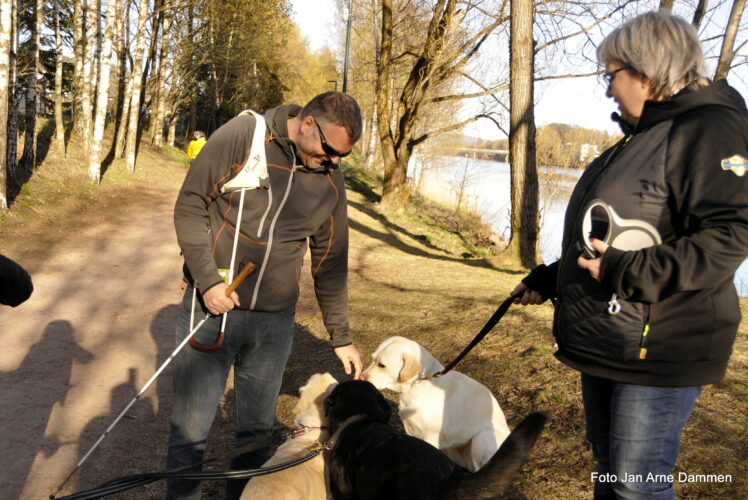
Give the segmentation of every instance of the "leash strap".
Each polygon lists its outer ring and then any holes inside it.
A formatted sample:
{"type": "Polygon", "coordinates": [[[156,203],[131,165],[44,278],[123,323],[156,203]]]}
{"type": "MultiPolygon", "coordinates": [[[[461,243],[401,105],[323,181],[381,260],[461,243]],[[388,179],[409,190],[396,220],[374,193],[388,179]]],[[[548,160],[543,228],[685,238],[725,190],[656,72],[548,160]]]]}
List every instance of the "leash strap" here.
{"type": "Polygon", "coordinates": [[[465,349],[445,368],[441,371],[433,376],[434,378],[444,375],[453,369],[498,323],[508,310],[512,304],[516,297],[510,295],[500,306],[480,331],[465,349]]]}

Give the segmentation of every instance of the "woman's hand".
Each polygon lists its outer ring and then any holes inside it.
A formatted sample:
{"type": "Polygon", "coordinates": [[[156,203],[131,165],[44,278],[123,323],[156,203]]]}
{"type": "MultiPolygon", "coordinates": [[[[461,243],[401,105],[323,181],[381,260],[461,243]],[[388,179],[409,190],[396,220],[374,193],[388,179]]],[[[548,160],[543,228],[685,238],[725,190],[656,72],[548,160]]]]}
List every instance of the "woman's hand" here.
{"type": "Polygon", "coordinates": [[[580,268],[588,270],[592,278],[600,282],[600,271],[603,257],[609,246],[609,245],[601,240],[590,238],[590,243],[593,249],[597,252],[598,256],[592,259],[588,257],[583,253],[577,260],[577,264],[580,268]]]}
{"type": "Polygon", "coordinates": [[[529,305],[537,305],[541,304],[545,301],[540,293],[527,287],[524,283],[520,282],[511,293],[512,296],[516,297],[513,303],[516,304],[520,304],[524,306],[529,305]]]}

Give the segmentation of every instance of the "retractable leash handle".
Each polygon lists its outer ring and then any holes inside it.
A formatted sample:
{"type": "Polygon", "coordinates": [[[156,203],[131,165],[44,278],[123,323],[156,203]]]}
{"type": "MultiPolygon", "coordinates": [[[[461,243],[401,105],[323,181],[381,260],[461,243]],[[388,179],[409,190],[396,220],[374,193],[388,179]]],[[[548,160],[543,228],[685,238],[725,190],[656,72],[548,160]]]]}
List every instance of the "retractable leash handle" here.
{"type": "MultiPolygon", "coordinates": [[[[136,395],[120,413],[94,444],[79,461],[73,471],[67,476],[54,493],[49,496],[50,500],[54,500],[61,490],[99,445],[108,435],[126,413],[150,386],[168,365],[207,320],[210,316],[209,312],[202,319],[189,333],[166,360],[140,390],[136,395]]],[[[226,296],[230,296],[233,291],[245,280],[250,273],[254,270],[255,266],[252,262],[248,262],[244,269],[232,282],[226,290],[226,296]]]]}
{"type": "MultiPolygon", "coordinates": [[[[221,325],[221,329],[214,344],[200,344],[192,335],[190,338],[189,343],[192,348],[202,352],[214,352],[221,348],[225,335],[224,331],[226,320],[225,322],[225,315],[221,325]]],[[[225,291],[225,295],[229,298],[236,289],[249,275],[257,266],[249,260],[241,272],[233,282],[229,285],[225,291]]]]}

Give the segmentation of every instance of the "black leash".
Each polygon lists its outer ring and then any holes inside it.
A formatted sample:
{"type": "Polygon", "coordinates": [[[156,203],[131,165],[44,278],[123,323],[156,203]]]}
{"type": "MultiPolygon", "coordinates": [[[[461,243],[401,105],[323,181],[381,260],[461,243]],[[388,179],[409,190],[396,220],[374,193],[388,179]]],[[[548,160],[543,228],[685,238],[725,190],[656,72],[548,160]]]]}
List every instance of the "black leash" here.
{"type": "Polygon", "coordinates": [[[99,498],[147,484],[157,480],[170,479],[216,480],[243,479],[275,473],[303,463],[316,457],[322,452],[323,448],[311,451],[303,457],[272,466],[254,469],[221,471],[183,472],[166,472],[146,473],[123,477],[104,484],[99,487],[59,498],[61,500],[87,500],[99,498]]]}
{"type": "MultiPolygon", "coordinates": [[[[214,471],[196,472],[182,472],[188,469],[226,459],[252,451],[274,445],[294,435],[297,431],[291,431],[281,434],[271,435],[265,438],[195,464],[191,464],[167,471],[154,473],[144,473],[127,476],[111,480],[95,488],[75,493],[59,498],[59,500],[85,500],[99,498],[116,493],[148,484],[161,479],[170,479],[174,478],[207,480],[212,479],[241,479],[268,474],[291,467],[308,460],[319,454],[319,452],[313,452],[306,456],[292,461],[265,468],[218,472],[214,471]]],[[[50,495],[50,500],[54,500],[58,497],[50,495]]]]}
{"type": "Polygon", "coordinates": [[[444,375],[454,368],[497,324],[509,309],[513,302],[517,297],[510,295],[499,307],[475,337],[461,353],[450,363],[443,370],[432,376],[434,378],[444,375]]]}

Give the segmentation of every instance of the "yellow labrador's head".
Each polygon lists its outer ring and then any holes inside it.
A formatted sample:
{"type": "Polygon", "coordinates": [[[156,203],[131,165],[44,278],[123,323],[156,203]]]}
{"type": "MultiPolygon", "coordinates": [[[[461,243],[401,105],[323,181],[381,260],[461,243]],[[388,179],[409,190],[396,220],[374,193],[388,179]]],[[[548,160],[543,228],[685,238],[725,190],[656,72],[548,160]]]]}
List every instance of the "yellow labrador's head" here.
{"type": "Polygon", "coordinates": [[[324,425],[324,400],[332,391],[338,382],[333,376],[328,373],[318,373],[311,376],[304,386],[299,389],[300,398],[291,412],[295,415],[294,424],[298,427],[303,425],[312,427],[324,425]]]}
{"type": "Polygon", "coordinates": [[[395,336],[387,339],[381,343],[372,356],[372,362],[364,371],[362,376],[380,390],[386,388],[398,392],[406,390],[406,386],[411,384],[418,379],[427,377],[440,371],[443,367],[428,351],[419,344],[403,337],[395,336]]]}

